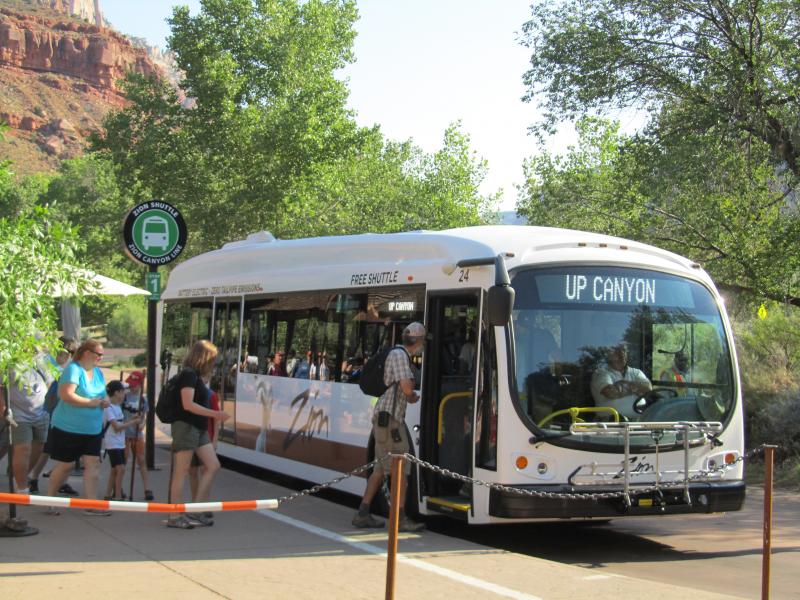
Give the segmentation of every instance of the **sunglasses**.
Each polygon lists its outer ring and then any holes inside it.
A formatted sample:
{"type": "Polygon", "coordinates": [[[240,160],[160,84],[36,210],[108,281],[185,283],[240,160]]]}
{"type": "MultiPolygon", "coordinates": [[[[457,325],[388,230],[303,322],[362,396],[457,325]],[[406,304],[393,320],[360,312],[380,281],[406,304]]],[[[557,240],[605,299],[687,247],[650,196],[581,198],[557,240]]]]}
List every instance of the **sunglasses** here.
{"type": "Polygon", "coordinates": [[[88,351],[100,358],[101,358],[105,355],[103,353],[97,352],[93,350],[90,350],[88,351]]]}

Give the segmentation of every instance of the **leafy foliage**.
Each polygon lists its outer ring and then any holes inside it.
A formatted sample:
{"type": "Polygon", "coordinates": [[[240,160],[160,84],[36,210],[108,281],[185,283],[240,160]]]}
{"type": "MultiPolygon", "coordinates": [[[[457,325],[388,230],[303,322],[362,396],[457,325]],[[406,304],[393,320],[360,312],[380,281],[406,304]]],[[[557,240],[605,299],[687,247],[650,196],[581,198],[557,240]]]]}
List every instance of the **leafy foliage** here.
{"type": "Polygon", "coordinates": [[[123,299],[113,311],[107,327],[107,337],[109,346],[129,348],[144,348],[147,344],[147,301],[137,297],[123,299]]]}
{"type": "Polygon", "coordinates": [[[769,403],[775,395],[787,390],[795,394],[800,393],[800,310],[775,303],[767,303],[767,316],[763,320],[751,314],[739,316],[734,322],[737,345],[740,350],[740,366],[745,397],[753,409],[760,409],[761,405],[769,403]]]}
{"type": "Polygon", "coordinates": [[[491,212],[497,197],[485,198],[478,190],[486,172],[485,161],[478,159],[469,148],[469,139],[455,122],[445,132],[442,149],[432,155],[426,154],[409,142],[384,142],[378,131],[373,131],[362,147],[338,160],[315,165],[311,173],[295,182],[282,211],[277,214],[272,230],[285,237],[360,233],[369,230],[387,232],[423,229],[438,229],[479,224],[492,220],[491,212]]]}
{"type": "Polygon", "coordinates": [[[20,370],[31,364],[35,355],[42,349],[58,348],[56,329],[56,317],[52,297],[56,292],[65,288],[73,289],[77,297],[86,289],[89,283],[76,266],[77,239],[72,228],[52,220],[50,213],[44,208],[35,208],[31,212],[17,217],[0,219],[0,263],[2,270],[0,281],[0,339],[4,340],[0,348],[0,381],[5,382],[9,368],[20,370]]]}
{"type": "Polygon", "coordinates": [[[477,191],[486,167],[469,152],[467,137],[454,127],[445,132],[445,147],[429,157],[411,144],[385,141],[377,128],[359,128],[346,106],[348,87],[333,74],[352,60],[353,23],[358,15],[352,0],[204,0],[196,17],[180,6],[173,11],[170,46],[185,76],[178,94],[164,82],[132,76],[127,80],[128,108],[107,118],[103,135],[95,138],[93,144],[113,161],[122,186],[139,199],[156,196],[182,207],[191,235],[187,255],[201,252],[258,229],[270,229],[278,238],[372,230],[393,231],[421,225],[446,227],[479,222],[494,199],[481,197],[477,191]]]}
{"type": "Polygon", "coordinates": [[[786,165],[794,176],[800,175],[798,161],[800,126],[796,117],[799,111],[800,53],[797,44],[800,16],[795,2],[787,0],[766,0],[758,2],[711,2],[704,0],[571,0],[556,3],[538,0],[532,6],[532,18],[524,26],[524,43],[532,49],[531,68],[525,75],[527,101],[540,98],[547,115],[542,124],[547,131],[564,118],[572,120],[596,109],[634,106],[656,113],[666,106],[675,118],[663,123],[662,136],[714,129],[717,140],[738,144],[744,134],[767,144],[774,163],[786,165]]]}
{"type": "Polygon", "coordinates": [[[657,139],[646,135],[631,137],[620,134],[617,124],[589,117],[578,122],[579,144],[560,157],[545,153],[527,162],[517,211],[532,223],[605,232],[651,243],[690,257],[703,265],[721,285],[762,296],[800,303],[800,261],[795,248],[800,235],[800,222],[794,209],[786,206],[787,190],[771,166],[767,145],[752,139],[741,139],[738,145],[719,145],[713,131],[699,134],[686,133],[682,138],[657,139]]]}
{"type": "Polygon", "coordinates": [[[52,175],[46,188],[38,196],[37,202],[55,208],[57,216],[66,223],[70,223],[80,227],[81,247],[79,255],[85,265],[103,274],[130,282],[135,280],[137,275],[141,277],[141,269],[122,253],[122,226],[124,217],[135,203],[135,192],[125,189],[119,184],[112,164],[101,156],[90,153],[78,158],[64,161],[56,174],[52,175]]]}

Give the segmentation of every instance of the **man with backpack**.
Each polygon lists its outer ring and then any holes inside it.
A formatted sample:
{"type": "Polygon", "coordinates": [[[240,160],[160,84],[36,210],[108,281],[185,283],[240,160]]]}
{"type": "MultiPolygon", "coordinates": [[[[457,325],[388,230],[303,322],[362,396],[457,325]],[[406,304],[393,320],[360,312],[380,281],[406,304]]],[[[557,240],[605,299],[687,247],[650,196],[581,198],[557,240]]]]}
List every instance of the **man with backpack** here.
{"type": "Polygon", "coordinates": [[[19,372],[9,370],[9,384],[7,390],[7,396],[15,424],[10,433],[10,438],[13,449],[13,458],[14,492],[29,494],[28,472],[38,461],[47,437],[48,417],[44,407],[46,393],[53,378],[45,365],[45,353],[39,353],[30,367],[19,372]]]}
{"type": "MultiPolygon", "coordinates": [[[[368,372],[382,369],[385,388],[374,409],[372,421],[372,431],[375,443],[375,458],[379,459],[367,483],[366,489],[357,513],[352,520],[353,526],[361,528],[380,528],[384,526],[384,522],[373,517],[368,510],[374,496],[382,485],[389,454],[402,454],[411,451],[405,423],[406,404],[419,402],[419,396],[415,391],[415,368],[411,362],[411,356],[420,355],[424,349],[426,332],[422,323],[412,322],[402,332],[402,346],[396,346],[387,353],[380,353],[371,359],[374,363],[370,369],[369,362],[365,365],[363,378],[359,385],[366,392],[369,385],[364,379],[369,380],[368,372]]],[[[424,524],[415,522],[405,515],[404,506],[408,477],[411,470],[411,463],[405,460],[403,477],[401,483],[399,531],[416,532],[424,529],[424,524]]]]}

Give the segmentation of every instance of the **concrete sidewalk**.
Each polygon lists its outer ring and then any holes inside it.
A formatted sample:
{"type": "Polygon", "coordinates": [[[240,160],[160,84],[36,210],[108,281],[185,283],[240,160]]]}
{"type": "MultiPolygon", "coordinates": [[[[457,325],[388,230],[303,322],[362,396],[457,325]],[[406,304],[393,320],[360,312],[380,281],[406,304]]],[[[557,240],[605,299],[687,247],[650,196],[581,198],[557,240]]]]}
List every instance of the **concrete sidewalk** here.
{"type": "MultiPolygon", "coordinates": [[[[156,514],[116,513],[110,517],[90,517],[77,510],[64,510],[60,516],[47,516],[41,508],[19,507],[18,513],[41,531],[36,537],[0,539],[0,591],[4,600],[40,598],[129,598],[146,595],[157,598],[299,598],[355,598],[372,599],[384,596],[386,569],[386,531],[368,532],[351,528],[352,509],[317,498],[303,497],[274,511],[218,513],[214,527],[187,530],[167,529],[163,523],[165,516],[156,514]]],[[[721,599],[731,597],[588,570],[504,551],[429,532],[401,536],[395,598],[451,598],[588,599],[721,599]]],[[[284,496],[291,490],[223,469],[214,484],[213,500],[246,500],[284,496]]],[[[160,446],[155,455],[160,471],[151,472],[157,502],[165,500],[169,469],[169,452],[160,446]]],[[[105,484],[108,462],[101,469],[101,489],[105,484]]],[[[72,476],[70,484],[81,490],[81,478],[72,476]]],[[[142,491],[137,475],[137,500],[142,491]]],[[[0,472],[5,472],[5,460],[0,463],[0,472]]]]}

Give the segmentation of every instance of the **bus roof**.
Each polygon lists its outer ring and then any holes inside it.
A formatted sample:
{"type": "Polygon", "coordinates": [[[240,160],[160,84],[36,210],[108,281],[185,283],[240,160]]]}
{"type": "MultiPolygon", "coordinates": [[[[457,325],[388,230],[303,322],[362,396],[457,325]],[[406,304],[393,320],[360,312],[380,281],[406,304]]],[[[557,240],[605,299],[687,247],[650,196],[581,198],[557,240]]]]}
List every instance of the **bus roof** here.
{"type": "Polygon", "coordinates": [[[432,285],[436,279],[451,275],[458,261],[471,258],[486,258],[505,253],[507,268],[511,270],[522,265],[572,263],[627,265],[669,271],[701,279],[712,285],[704,271],[687,258],[646,244],[601,234],[554,228],[504,225],[471,227],[439,231],[421,231],[387,234],[369,234],[278,240],[266,231],[252,234],[244,240],[227,243],[221,248],[192,258],[176,266],[171,273],[162,297],[166,299],[193,298],[321,289],[340,289],[370,285],[421,283],[432,285]],[[362,274],[376,277],[359,278],[362,274]]]}

